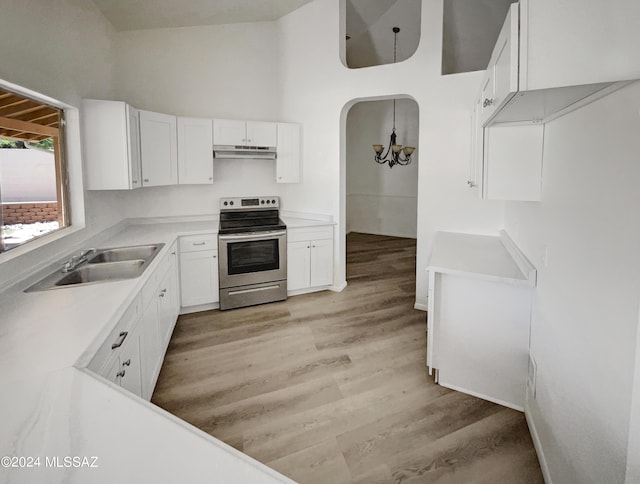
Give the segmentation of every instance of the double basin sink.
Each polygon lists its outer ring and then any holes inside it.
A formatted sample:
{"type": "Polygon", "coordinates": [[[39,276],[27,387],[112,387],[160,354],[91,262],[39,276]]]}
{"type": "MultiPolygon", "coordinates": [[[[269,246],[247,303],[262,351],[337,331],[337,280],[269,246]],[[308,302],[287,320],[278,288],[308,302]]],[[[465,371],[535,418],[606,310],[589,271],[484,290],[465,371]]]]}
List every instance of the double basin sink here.
{"type": "Polygon", "coordinates": [[[72,258],[63,268],[54,272],[27,289],[27,292],[77,286],[76,285],[134,278],[140,276],[163,247],[164,243],[147,245],[99,249],[91,249],[83,252],[82,256],[72,258]]]}

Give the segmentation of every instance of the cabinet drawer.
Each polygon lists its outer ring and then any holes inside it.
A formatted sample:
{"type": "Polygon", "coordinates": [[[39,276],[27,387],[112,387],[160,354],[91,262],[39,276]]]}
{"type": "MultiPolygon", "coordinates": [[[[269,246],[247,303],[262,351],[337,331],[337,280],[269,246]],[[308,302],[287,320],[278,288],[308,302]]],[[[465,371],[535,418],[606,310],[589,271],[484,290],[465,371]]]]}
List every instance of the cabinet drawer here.
{"type": "Polygon", "coordinates": [[[102,374],[103,368],[110,359],[119,349],[127,339],[134,325],[141,316],[141,300],[139,296],[134,301],[129,307],[94,356],[88,366],[89,369],[97,373],[102,374]],[[120,344],[115,349],[111,346],[120,344]],[[123,333],[127,334],[121,335],[123,333]]]}
{"type": "Polygon", "coordinates": [[[201,235],[180,237],[180,253],[209,250],[217,250],[217,234],[205,234],[201,235]]]}
{"type": "Polygon", "coordinates": [[[289,229],[287,231],[287,242],[295,242],[313,240],[318,240],[333,239],[333,226],[329,225],[323,226],[301,228],[289,229]]]}

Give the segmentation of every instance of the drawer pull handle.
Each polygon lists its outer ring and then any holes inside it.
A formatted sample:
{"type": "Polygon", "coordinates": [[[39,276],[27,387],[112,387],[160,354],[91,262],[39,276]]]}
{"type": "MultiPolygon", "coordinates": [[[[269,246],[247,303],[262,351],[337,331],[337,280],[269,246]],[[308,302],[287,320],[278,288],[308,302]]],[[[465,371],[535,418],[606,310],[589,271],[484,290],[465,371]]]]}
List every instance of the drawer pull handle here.
{"type": "Polygon", "coordinates": [[[205,245],[206,242],[197,242],[199,243],[193,242],[192,245],[197,246],[201,246],[205,245]]]}
{"type": "Polygon", "coordinates": [[[126,373],[124,369],[123,369],[117,373],[116,376],[117,377],[121,378],[125,376],[126,373]]]}
{"type": "Polygon", "coordinates": [[[126,338],[128,334],[128,332],[124,331],[126,332],[120,332],[119,336],[116,342],[112,344],[112,350],[117,348],[121,346],[126,338]]]}
{"type": "Polygon", "coordinates": [[[131,362],[131,359],[128,359],[122,363],[123,368],[125,366],[130,366],[131,362]]]}
{"type": "Polygon", "coordinates": [[[485,108],[492,105],[494,101],[493,99],[485,98],[483,103],[483,107],[485,108]]]}

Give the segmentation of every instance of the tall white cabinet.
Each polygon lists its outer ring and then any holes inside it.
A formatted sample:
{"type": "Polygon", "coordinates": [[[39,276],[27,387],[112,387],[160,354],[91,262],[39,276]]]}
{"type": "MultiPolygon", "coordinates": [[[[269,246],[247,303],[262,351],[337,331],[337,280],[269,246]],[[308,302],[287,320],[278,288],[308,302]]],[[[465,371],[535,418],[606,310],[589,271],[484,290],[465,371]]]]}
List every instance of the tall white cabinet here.
{"type": "Polygon", "coordinates": [[[209,119],[178,117],[177,122],[178,171],[178,184],[212,184],[214,180],[213,159],[213,121],[209,119]]]}
{"type": "Polygon", "coordinates": [[[87,189],[92,190],[127,190],[142,187],[140,153],[140,140],[139,111],[124,102],[86,99],[82,103],[82,111],[81,116],[82,126],[84,161],[87,189]]]}
{"type": "Polygon", "coordinates": [[[300,182],[301,141],[301,128],[299,124],[289,123],[278,123],[277,128],[277,148],[276,171],[276,182],[281,183],[296,183],[300,182]]]}
{"type": "Polygon", "coordinates": [[[178,183],[177,126],[176,116],[140,110],[140,119],[141,159],[143,181],[142,186],[147,187],[155,186],[174,185],[178,183]]]}
{"type": "Polygon", "coordinates": [[[634,47],[640,40],[639,29],[624,28],[628,18],[640,17],[640,3],[626,2],[625,8],[617,11],[599,0],[569,0],[562,2],[551,0],[522,0],[512,4],[493,50],[473,111],[473,130],[468,185],[477,188],[481,198],[501,200],[541,201],[543,192],[542,179],[544,124],[598,99],[621,87],[630,79],[640,78],[640,60],[634,47]],[[598,29],[593,28],[594,19],[598,19],[598,29]],[[611,60],[610,52],[616,52],[615,60],[611,60]],[[594,59],[607,59],[607,62],[594,62],[594,59]],[[576,15],[576,12],[589,12],[588,15],[576,15]]]}

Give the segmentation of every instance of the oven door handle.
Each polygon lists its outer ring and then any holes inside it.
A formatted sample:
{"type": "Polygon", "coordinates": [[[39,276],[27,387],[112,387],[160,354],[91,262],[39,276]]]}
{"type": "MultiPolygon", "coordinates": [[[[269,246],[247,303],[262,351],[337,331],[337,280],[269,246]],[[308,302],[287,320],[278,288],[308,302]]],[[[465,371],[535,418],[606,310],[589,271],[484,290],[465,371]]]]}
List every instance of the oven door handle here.
{"type": "Polygon", "coordinates": [[[267,238],[281,237],[286,235],[286,230],[277,230],[275,231],[264,231],[247,233],[235,235],[219,235],[219,240],[223,241],[228,240],[255,240],[267,238]]]}

